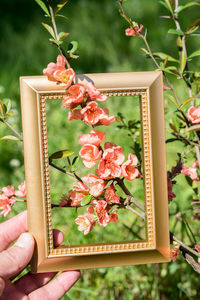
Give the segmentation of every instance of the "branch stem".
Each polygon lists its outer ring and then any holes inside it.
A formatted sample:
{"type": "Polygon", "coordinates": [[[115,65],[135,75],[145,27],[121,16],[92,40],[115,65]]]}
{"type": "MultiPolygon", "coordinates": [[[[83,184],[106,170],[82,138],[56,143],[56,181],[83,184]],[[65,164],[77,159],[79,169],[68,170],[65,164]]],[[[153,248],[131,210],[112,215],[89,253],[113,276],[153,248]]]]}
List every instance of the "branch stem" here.
{"type": "Polygon", "coordinates": [[[56,165],[50,161],[49,164],[50,165],[54,168],[63,173],[72,177],[73,177],[79,181],[83,183],[82,179],[75,173],[73,172],[69,172],[60,167],[56,165]]]}
{"type": "Polygon", "coordinates": [[[8,123],[5,119],[1,118],[0,117],[0,121],[2,121],[8,128],[9,126],[9,129],[21,140],[19,141],[23,141],[23,138],[21,134],[15,129],[14,128],[11,124],[8,123]]]}

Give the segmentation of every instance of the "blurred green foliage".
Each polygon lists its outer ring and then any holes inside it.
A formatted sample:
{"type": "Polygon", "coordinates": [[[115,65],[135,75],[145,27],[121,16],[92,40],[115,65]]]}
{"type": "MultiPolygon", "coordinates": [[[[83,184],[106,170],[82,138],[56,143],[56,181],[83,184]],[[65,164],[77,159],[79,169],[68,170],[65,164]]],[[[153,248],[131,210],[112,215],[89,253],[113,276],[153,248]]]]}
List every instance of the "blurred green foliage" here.
{"type": "MultiPolygon", "coordinates": [[[[80,58],[73,61],[72,66],[77,73],[118,72],[127,71],[140,71],[155,70],[154,66],[150,59],[146,59],[144,53],[139,49],[145,46],[139,38],[129,38],[125,36],[124,31],[127,27],[124,20],[120,18],[117,5],[115,0],[74,0],[69,2],[62,12],[68,19],[58,18],[58,26],[60,31],[70,32],[69,40],[77,40],[79,44],[78,53],[80,58]]],[[[0,19],[0,87],[0,99],[11,98],[15,116],[9,118],[9,122],[16,128],[21,128],[19,96],[19,85],[18,78],[22,75],[42,75],[42,69],[51,61],[55,61],[58,52],[54,45],[49,45],[48,35],[40,22],[47,22],[41,10],[33,0],[1,0],[0,19]]],[[[139,266],[133,266],[103,269],[85,270],[81,279],[63,299],[97,299],[101,300],[110,299],[124,300],[139,299],[199,299],[200,289],[199,277],[184,260],[180,258],[175,263],[167,264],[139,266]]],[[[151,46],[153,52],[163,51],[177,58],[177,52],[175,40],[175,36],[167,33],[169,27],[174,28],[173,21],[159,17],[166,14],[166,9],[156,0],[129,0],[124,3],[124,7],[127,12],[134,20],[148,28],[147,38],[151,46]]],[[[17,187],[24,179],[23,153],[22,144],[18,142],[1,141],[0,148],[0,181],[2,186],[13,184],[17,187]]],[[[190,204],[192,189],[186,187],[184,175],[180,175],[177,180],[178,184],[173,188],[177,198],[170,204],[169,209],[172,216],[170,226],[182,239],[185,235],[185,228],[182,222],[176,221],[175,215],[178,211],[187,210],[190,204]]],[[[175,164],[177,151],[181,152],[183,148],[180,143],[176,142],[167,146],[167,164],[169,169],[175,164]]],[[[186,29],[199,15],[199,8],[188,8],[180,18],[186,29]]],[[[189,54],[199,48],[199,38],[189,37],[187,43],[189,54]]],[[[179,81],[174,82],[182,103],[187,98],[186,93],[179,81]]],[[[166,100],[166,119],[174,119],[173,110],[166,100]]],[[[189,63],[192,70],[199,71],[200,62],[198,58],[189,63]]],[[[11,216],[25,208],[24,203],[15,205],[11,216]]],[[[10,131],[0,123],[0,136],[9,135],[10,131]]],[[[197,220],[193,221],[196,236],[199,234],[199,224],[197,220]]],[[[60,227],[64,226],[63,218],[58,215],[56,221],[60,227]]],[[[169,136],[169,128],[166,124],[166,135],[169,136]]],[[[54,117],[59,119],[59,110],[54,117]]],[[[188,0],[183,0],[184,4],[188,0]]]]}

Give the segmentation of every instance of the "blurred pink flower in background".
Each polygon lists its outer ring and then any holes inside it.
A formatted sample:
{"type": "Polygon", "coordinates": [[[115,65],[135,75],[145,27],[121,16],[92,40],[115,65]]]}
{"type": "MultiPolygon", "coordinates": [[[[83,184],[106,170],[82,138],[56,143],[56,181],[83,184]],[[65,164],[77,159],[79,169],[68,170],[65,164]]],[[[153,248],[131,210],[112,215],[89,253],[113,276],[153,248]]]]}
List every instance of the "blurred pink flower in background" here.
{"type": "Polygon", "coordinates": [[[195,106],[197,107],[191,107],[188,109],[187,116],[188,118],[193,124],[200,123],[200,106],[195,106]]]}
{"type": "Polygon", "coordinates": [[[170,257],[173,262],[175,262],[178,256],[179,250],[176,246],[175,248],[171,249],[170,253],[170,257]]]}
{"type": "Polygon", "coordinates": [[[181,171],[181,173],[186,175],[190,177],[193,181],[199,181],[197,171],[197,169],[193,167],[188,167],[190,168],[183,168],[181,171]]]}
{"type": "Polygon", "coordinates": [[[134,22],[133,24],[133,28],[131,25],[131,27],[126,29],[125,32],[126,36],[137,36],[139,32],[140,33],[141,33],[143,28],[143,26],[141,23],[140,27],[137,25],[134,26],[134,22]]]}
{"type": "Polygon", "coordinates": [[[15,195],[19,197],[26,197],[26,186],[25,181],[21,183],[22,184],[18,186],[18,191],[15,191],[15,195]]]}

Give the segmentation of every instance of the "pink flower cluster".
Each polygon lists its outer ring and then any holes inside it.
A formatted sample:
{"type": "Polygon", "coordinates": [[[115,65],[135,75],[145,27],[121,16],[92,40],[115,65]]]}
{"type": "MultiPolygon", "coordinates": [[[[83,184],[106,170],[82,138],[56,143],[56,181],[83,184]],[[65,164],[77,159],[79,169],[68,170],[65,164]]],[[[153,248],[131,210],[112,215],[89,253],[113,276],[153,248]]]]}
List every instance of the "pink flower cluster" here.
{"type": "MultiPolygon", "coordinates": [[[[115,189],[114,183],[109,181],[122,176],[130,182],[141,175],[136,167],[138,163],[137,157],[133,154],[129,152],[128,160],[124,162],[125,156],[123,153],[123,148],[112,143],[104,142],[104,150],[101,146],[105,139],[106,135],[105,133],[94,129],[95,126],[102,125],[108,126],[115,121],[115,116],[109,116],[109,109],[99,107],[99,103],[106,102],[107,96],[103,95],[90,81],[86,86],[80,83],[74,84],[73,81],[76,73],[71,69],[65,70],[65,58],[60,54],[57,58],[57,63],[50,63],[42,72],[47,75],[49,80],[56,81],[61,85],[66,88],[66,95],[62,102],[62,106],[69,110],[68,117],[70,121],[74,119],[81,120],[92,128],[89,134],[84,134],[78,137],[81,148],[79,154],[86,168],[91,169],[99,162],[96,172],[97,175],[89,174],[81,178],[75,186],[70,190],[68,195],[63,198],[59,206],[72,206],[76,207],[84,203],[83,198],[89,196],[89,203],[88,213],[79,216],[75,221],[78,225],[78,230],[83,231],[85,235],[91,231],[94,225],[98,223],[100,226],[104,227],[111,222],[116,222],[118,218],[117,213],[111,210],[113,204],[119,204],[120,200],[115,189]]],[[[143,26],[139,27],[133,23],[134,28],[137,32],[141,32],[143,26]]]]}
{"type": "Polygon", "coordinates": [[[12,210],[11,206],[17,202],[19,200],[15,198],[16,196],[22,198],[26,197],[26,193],[25,182],[22,183],[22,184],[18,186],[18,190],[16,192],[13,185],[5,187],[4,187],[1,189],[2,193],[0,193],[0,210],[2,210],[0,214],[1,216],[2,214],[5,218],[12,210]]]}
{"type": "Polygon", "coordinates": [[[66,69],[65,68],[65,64],[66,64],[64,56],[60,55],[57,58],[57,62],[55,63],[52,62],[47,65],[47,69],[46,67],[43,71],[43,74],[47,76],[49,81],[55,81],[57,82],[62,86],[66,88],[70,86],[72,83],[75,77],[75,74],[72,68],[66,69]]]}
{"type": "Polygon", "coordinates": [[[79,153],[80,156],[83,160],[84,165],[88,168],[93,168],[98,160],[99,160],[98,168],[96,172],[101,179],[108,180],[114,178],[119,178],[121,175],[128,180],[131,181],[140,176],[138,169],[136,167],[138,163],[137,157],[129,152],[128,159],[125,163],[124,161],[125,157],[122,152],[123,148],[114,144],[115,143],[106,142],[104,145],[104,152],[100,145],[105,139],[105,133],[98,131],[93,130],[88,134],[84,134],[79,137],[79,142],[82,146],[82,147],[79,153]]]}
{"type": "Polygon", "coordinates": [[[109,209],[110,209],[108,204],[106,200],[101,199],[99,200],[93,200],[91,203],[90,207],[88,207],[88,213],[81,215],[80,215],[75,219],[75,223],[79,225],[78,230],[80,231],[84,231],[85,235],[89,233],[92,229],[95,224],[98,223],[101,227],[105,227],[111,222],[115,222],[118,220],[118,216],[116,212],[113,212],[109,213],[109,209]]]}
{"type": "Polygon", "coordinates": [[[88,83],[86,90],[83,84],[76,84],[71,86],[67,91],[67,97],[65,97],[62,103],[63,107],[69,109],[68,120],[78,119],[81,120],[87,124],[98,126],[99,125],[104,125],[108,126],[115,121],[115,116],[109,116],[109,112],[107,108],[101,109],[96,101],[101,102],[106,102],[107,96],[101,94],[92,83],[88,83]],[[79,104],[82,108],[75,109],[79,104]]]}

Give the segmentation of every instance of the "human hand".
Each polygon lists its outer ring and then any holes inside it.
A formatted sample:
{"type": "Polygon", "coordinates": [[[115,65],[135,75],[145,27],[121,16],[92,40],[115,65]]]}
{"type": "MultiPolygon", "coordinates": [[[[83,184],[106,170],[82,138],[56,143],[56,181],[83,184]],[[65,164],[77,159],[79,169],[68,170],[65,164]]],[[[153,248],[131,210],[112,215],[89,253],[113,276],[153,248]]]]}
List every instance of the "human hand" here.
{"type": "MultiPolygon", "coordinates": [[[[80,276],[80,271],[65,271],[50,282],[49,281],[57,274],[53,272],[49,273],[33,274],[30,272],[13,283],[11,282],[28,264],[32,256],[34,248],[34,239],[30,233],[27,233],[27,213],[26,211],[19,214],[11,219],[0,224],[0,299],[3,300],[40,300],[38,299],[47,300],[56,300],[61,298],[74,284],[80,276]],[[17,242],[9,248],[8,248],[11,243],[17,239],[18,238],[17,242]]],[[[63,242],[63,234],[55,229],[54,234],[54,242],[56,246],[63,242]]]]}

